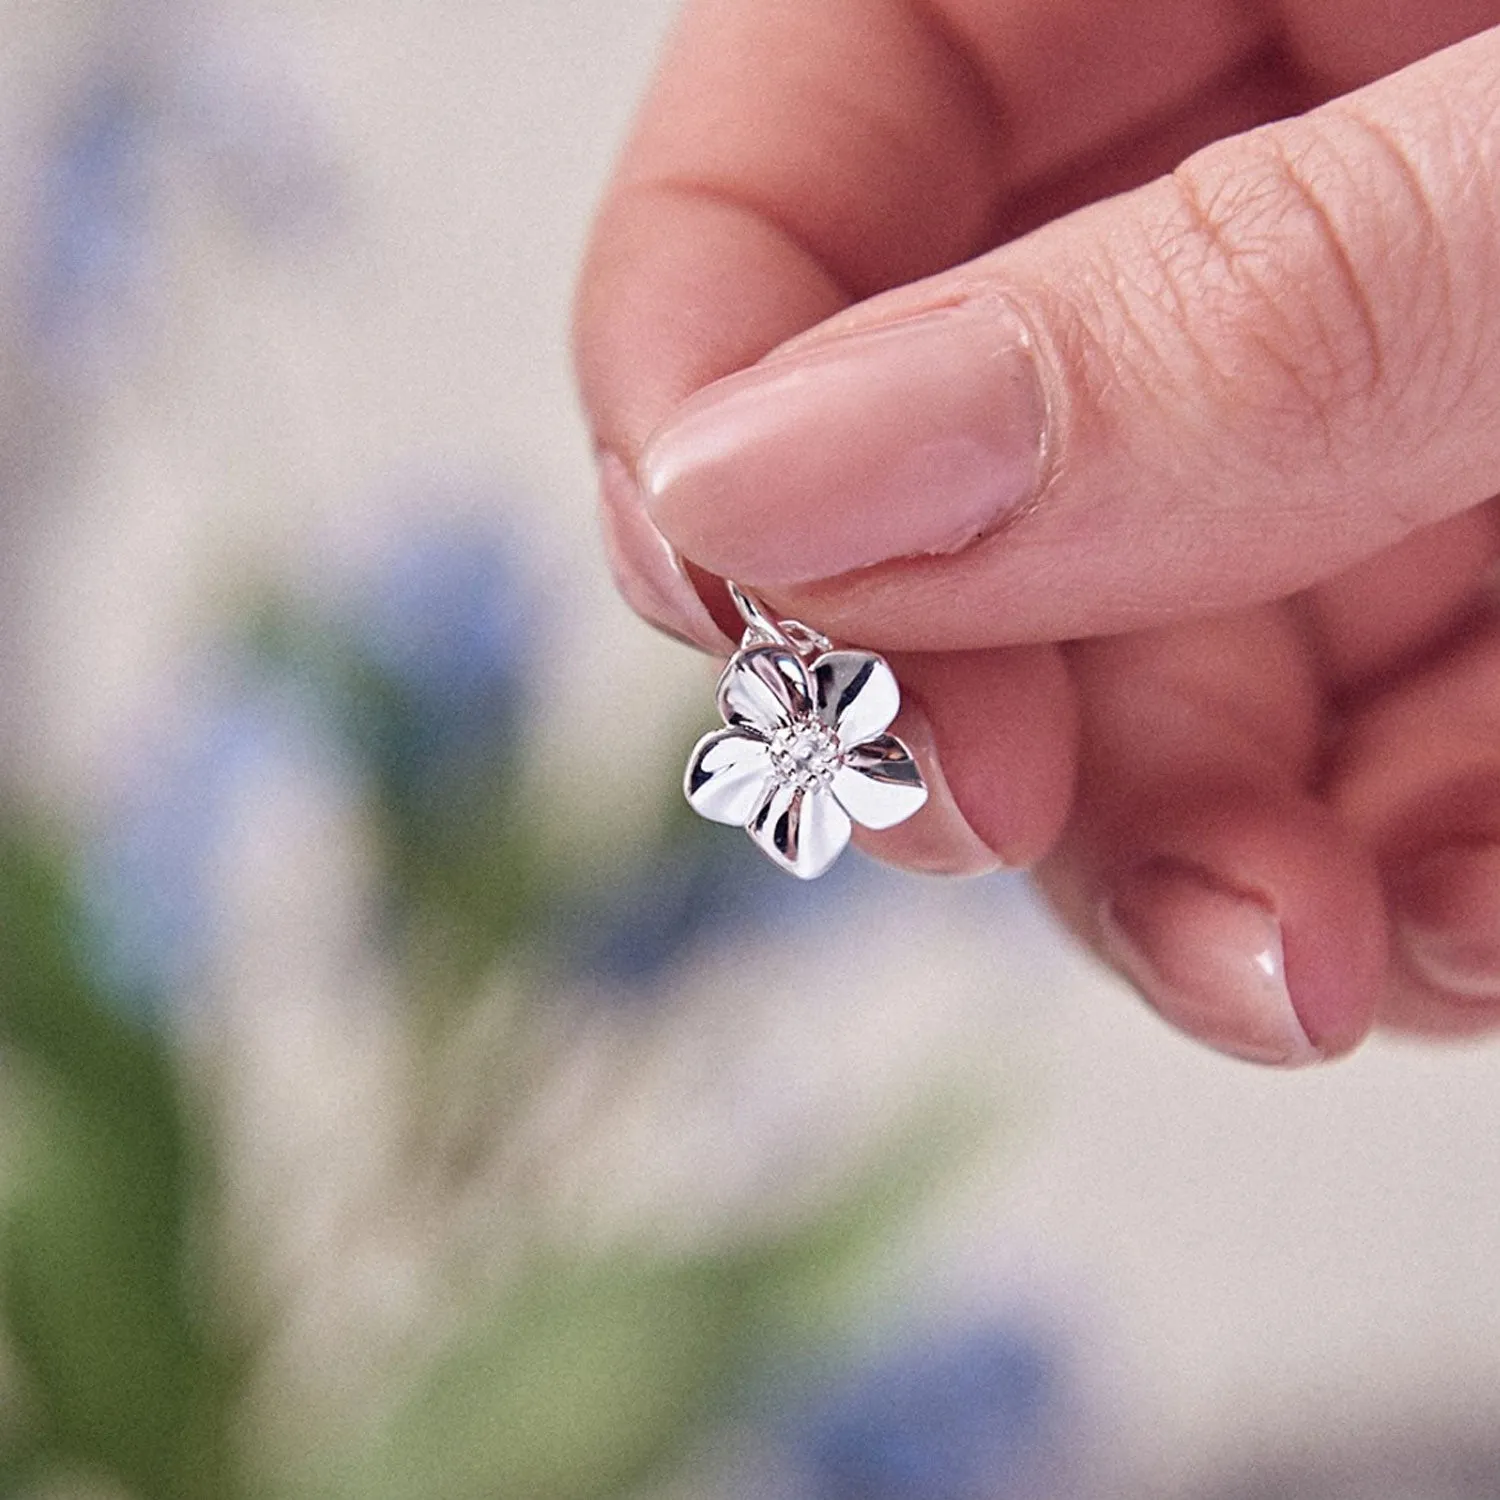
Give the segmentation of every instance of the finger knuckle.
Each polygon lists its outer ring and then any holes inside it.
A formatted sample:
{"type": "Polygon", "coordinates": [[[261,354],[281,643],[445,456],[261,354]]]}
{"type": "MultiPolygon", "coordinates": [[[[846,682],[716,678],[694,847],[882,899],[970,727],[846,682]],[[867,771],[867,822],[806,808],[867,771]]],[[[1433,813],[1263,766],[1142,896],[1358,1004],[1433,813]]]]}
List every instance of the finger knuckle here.
{"type": "Polygon", "coordinates": [[[1258,463],[1280,452],[1305,454],[1310,441],[1336,460],[1338,445],[1378,423],[1411,419],[1410,397],[1420,365],[1452,337],[1443,228],[1428,184],[1392,138],[1352,116],[1267,129],[1191,158],[1172,175],[1176,211],[1166,219],[1152,248],[1163,286],[1195,314],[1181,323],[1193,341],[1197,367],[1208,381],[1223,384],[1260,419],[1245,426],[1266,442],[1258,463]]]}

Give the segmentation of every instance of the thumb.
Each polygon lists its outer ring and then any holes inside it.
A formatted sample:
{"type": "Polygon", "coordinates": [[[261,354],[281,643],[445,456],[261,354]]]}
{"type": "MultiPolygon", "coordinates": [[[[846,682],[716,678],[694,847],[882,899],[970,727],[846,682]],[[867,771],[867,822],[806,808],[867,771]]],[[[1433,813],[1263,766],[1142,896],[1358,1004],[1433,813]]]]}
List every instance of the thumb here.
{"type": "Polygon", "coordinates": [[[1166,178],[1074,214],[966,265],[858,306],[687,400],[645,445],[638,476],[657,525],[692,563],[752,586],[841,636],[888,647],[953,648],[1114,631],[1284,596],[1500,489],[1500,29],[1450,49],[1314,112],[1211,145],[1166,178]]]}

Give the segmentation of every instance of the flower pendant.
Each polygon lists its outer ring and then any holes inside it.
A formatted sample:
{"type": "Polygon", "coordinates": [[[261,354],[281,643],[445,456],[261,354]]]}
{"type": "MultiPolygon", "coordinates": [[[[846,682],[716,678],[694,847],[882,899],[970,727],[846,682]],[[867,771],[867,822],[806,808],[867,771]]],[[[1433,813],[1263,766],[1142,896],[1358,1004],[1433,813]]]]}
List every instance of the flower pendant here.
{"type": "Polygon", "coordinates": [[[825,873],[850,841],[853,823],[880,831],[911,817],[927,800],[927,787],[906,744],[886,732],[898,713],[901,692],[885,659],[871,652],[833,649],[829,641],[797,622],[772,621],[758,602],[732,584],[728,585],[747,627],[739,649],[730,659],[718,683],[717,702],[726,727],[700,739],[690,759],[684,785],[688,803],[706,819],[741,826],[776,864],[805,880],[825,873]]]}

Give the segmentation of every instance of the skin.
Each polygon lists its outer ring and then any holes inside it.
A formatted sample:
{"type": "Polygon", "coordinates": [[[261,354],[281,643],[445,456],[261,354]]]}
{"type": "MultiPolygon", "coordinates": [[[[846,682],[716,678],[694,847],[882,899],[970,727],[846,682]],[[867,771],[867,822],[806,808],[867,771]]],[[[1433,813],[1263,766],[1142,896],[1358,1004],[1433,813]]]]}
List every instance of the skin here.
{"type": "MultiPolygon", "coordinates": [[[[839,639],[886,651],[927,717],[953,797],[972,831],[1010,863],[1036,864],[1039,883],[1070,927],[1182,1029],[1239,1056],[1292,1063],[1349,1051],[1377,1021],[1432,1036],[1473,1034],[1500,1025],[1500,648],[1490,581],[1500,538],[1500,144],[1500,4],[1350,0],[690,0],[600,211],[578,293],[575,348],[583,399],[599,450],[634,475],[653,435],[664,445],[684,402],[726,375],[925,310],[1003,297],[1035,330],[1053,418],[1051,466],[1027,511],[958,548],[760,588],[774,605],[839,639]]],[[[714,575],[736,567],[757,517],[713,508],[688,485],[653,512],[722,622],[714,575]]],[[[899,829],[880,852],[903,859],[899,829]]]]}

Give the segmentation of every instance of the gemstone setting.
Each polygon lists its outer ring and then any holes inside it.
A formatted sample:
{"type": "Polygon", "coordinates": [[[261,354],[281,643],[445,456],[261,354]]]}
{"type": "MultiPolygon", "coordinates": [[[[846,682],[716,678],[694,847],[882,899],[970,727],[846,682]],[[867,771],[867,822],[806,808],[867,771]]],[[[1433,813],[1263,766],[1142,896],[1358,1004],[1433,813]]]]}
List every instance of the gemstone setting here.
{"type": "Polygon", "coordinates": [[[799,718],[776,730],[770,741],[770,755],[773,772],[783,784],[810,791],[830,786],[844,760],[837,736],[817,718],[799,718]]]}

